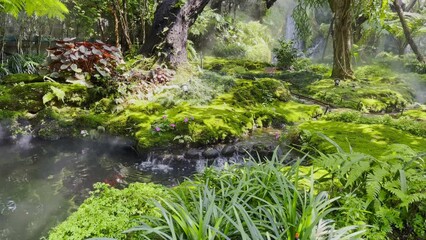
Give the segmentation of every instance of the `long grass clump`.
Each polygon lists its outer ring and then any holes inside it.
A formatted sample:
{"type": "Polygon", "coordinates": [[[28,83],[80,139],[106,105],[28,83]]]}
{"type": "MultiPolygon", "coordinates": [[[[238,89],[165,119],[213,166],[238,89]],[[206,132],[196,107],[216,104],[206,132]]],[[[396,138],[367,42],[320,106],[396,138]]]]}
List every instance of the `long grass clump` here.
{"type": "Polygon", "coordinates": [[[161,217],[150,217],[145,219],[141,225],[125,232],[130,233],[138,232],[138,236],[142,235],[144,239],[197,240],[204,239],[301,239],[357,239],[365,232],[358,226],[351,226],[335,229],[334,221],[326,218],[337,209],[331,206],[338,198],[330,198],[326,192],[316,193],[314,187],[314,176],[313,169],[308,177],[299,175],[299,160],[289,168],[284,163],[284,158],[279,158],[275,153],[272,159],[259,161],[253,158],[248,159],[245,165],[229,166],[222,170],[209,169],[202,175],[187,181],[177,188],[172,190],[173,200],[166,200],[155,203],[161,213],[161,217]]]}

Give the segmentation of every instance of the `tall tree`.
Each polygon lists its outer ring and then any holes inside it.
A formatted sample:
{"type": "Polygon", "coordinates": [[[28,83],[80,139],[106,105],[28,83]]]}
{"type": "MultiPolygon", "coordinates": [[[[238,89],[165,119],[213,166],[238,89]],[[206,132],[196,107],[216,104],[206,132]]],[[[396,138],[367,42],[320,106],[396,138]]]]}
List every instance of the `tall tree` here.
{"type": "Polygon", "coordinates": [[[143,55],[150,56],[157,52],[155,48],[161,48],[161,60],[169,64],[170,66],[175,67],[187,61],[187,53],[186,48],[189,28],[191,27],[210,0],[188,0],[184,2],[181,0],[163,0],[158,6],[155,13],[153,24],[150,34],[151,37],[148,39],[142,47],[141,52],[143,55]]]}
{"type": "Polygon", "coordinates": [[[299,2],[298,9],[314,8],[324,6],[328,6],[333,14],[333,27],[332,31],[333,51],[333,64],[332,77],[342,79],[353,79],[353,73],[351,61],[351,54],[353,37],[352,34],[352,28],[355,18],[359,16],[359,14],[353,14],[360,9],[364,12],[374,12],[370,14],[375,14],[381,11],[382,0],[298,0],[299,2]],[[376,10],[377,6],[379,6],[380,10],[376,10]]]}
{"type": "Polygon", "coordinates": [[[403,8],[401,4],[401,0],[393,0],[393,6],[399,17],[403,30],[406,40],[415,54],[418,61],[422,63],[426,63],[423,56],[420,52],[417,45],[414,40],[412,36],[406,20],[404,16],[404,13],[403,8]]]}
{"type": "Polygon", "coordinates": [[[333,41],[333,66],[332,77],[342,79],[353,78],[353,73],[351,61],[352,35],[352,27],[353,19],[351,9],[354,0],[329,0],[329,5],[334,15],[334,19],[332,35],[333,41]]]}

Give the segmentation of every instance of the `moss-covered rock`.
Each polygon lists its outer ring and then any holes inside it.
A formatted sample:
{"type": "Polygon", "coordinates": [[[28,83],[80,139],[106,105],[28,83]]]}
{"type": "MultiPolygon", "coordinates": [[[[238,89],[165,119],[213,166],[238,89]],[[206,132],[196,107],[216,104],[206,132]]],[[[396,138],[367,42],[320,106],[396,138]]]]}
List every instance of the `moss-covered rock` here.
{"type": "Polygon", "coordinates": [[[265,73],[265,68],[273,66],[271,64],[263,62],[258,62],[242,59],[229,59],[221,58],[205,57],[204,62],[204,68],[208,70],[227,74],[231,75],[240,74],[245,74],[249,72],[254,73],[265,73]]]}
{"type": "Polygon", "coordinates": [[[1,79],[0,80],[0,84],[9,85],[17,84],[28,83],[43,82],[44,80],[42,76],[33,74],[12,74],[6,76],[1,79]]]}
{"type": "Polygon", "coordinates": [[[11,85],[0,85],[0,107],[2,110],[19,111],[24,110],[32,113],[36,113],[46,107],[43,101],[43,97],[49,93],[54,94],[52,87],[60,90],[65,94],[63,100],[58,98],[59,96],[54,95],[52,100],[45,104],[60,106],[66,105],[80,107],[84,106],[88,101],[89,97],[89,93],[86,87],[79,85],[63,84],[48,82],[38,82],[34,83],[27,83],[29,84],[22,83],[10,86],[11,85]]]}
{"type": "Polygon", "coordinates": [[[291,96],[290,92],[284,84],[283,82],[274,79],[268,78],[252,80],[245,80],[239,81],[237,87],[233,91],[234,99],[237,104],[249,105],[252,104],[261,104],[270,103],[276,101],[282,101],[284,102],[289,100],[291,96]]]}
{"type": "Polygon", "coordinates": [[[359,110],[366,112],[389,112],[400,111],[406,107],[409,103],[413,101],[413,95],[409,87],[400,79],[394,79],[394,84],[385,83],[380,79],[374,81],[372,80],[362,80],[342,81],[339,86],[335,86],[334,80],[330,79],[322,79],[307,87],[308,93],[310,95],[317,99],[342,107],[346,107],[359,110]]]}

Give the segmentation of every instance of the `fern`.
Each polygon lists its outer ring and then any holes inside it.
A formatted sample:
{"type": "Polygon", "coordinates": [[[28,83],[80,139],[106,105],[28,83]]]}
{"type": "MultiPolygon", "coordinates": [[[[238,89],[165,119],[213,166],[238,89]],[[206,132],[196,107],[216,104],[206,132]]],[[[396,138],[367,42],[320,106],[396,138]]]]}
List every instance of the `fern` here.
{"type": "MultiPolygon", "coordinates": [[[[328,155],[322,154],[314,161],[314,165],[329,172],[333,176],[332,189],[339,188],[338,191],[332,191],[340,195],[343,190],[349,197],[342,200],[345,207],[345,211],[342,215],[351,222],[366,221],[379,227],[368,230],[368,236],[377,239],[385,239],[387,235],[396,228],[401,229],[404,227],[414,228],[414,218],[424,219],[421,216],[425,215],[426,189],[426,164],[423,158],[424,154],[419,154],[415,152],[407,146],[401,145],[392,145],[390,151],[385,153],[384,156],[378,159],[370,156],[354,152],[346,153],[340,149],[338,153],[328,155]],[[365,211],[365,214],[356,214],[357,211],[365,211]],[[343,183],[343,185],[337,185],[338,182],[343,183]],[[349,200],[356,197],[356,200],[349,200]]],[[[417,233],[411,232],[414,239],[418,239],[417,233]]],[[[339,147],[329,139],[325,138],[339,149],[339,147]]]]}

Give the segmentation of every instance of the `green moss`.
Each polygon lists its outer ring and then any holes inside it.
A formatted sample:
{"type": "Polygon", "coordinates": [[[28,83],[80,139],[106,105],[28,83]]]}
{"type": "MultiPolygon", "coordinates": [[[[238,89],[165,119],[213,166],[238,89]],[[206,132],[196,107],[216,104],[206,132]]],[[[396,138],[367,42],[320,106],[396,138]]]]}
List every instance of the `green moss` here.
{"type": "Polygon", "coordinates": [[[238,82],[236,87],[233,90],[234,99],[237,104],[241,104],[245,105],[252,104],[259,104],[270,103],[274,101],[288,101],[290,98],[290,92],[283,83],[277,80],[269,78],[264,78],[260,79],[257,79],[253,81],[247,80],[243,80],[238,82]]]}
{"type": "Polygon", "coordinates": [[[413,149],[419,151],[424,151],[424,146],[426,146],[426,139],[421,137],[417,137],[400,130],[381,124],[363,124],[345,123],[329,121],[310,121],[300,125],[301,129],[310,131],[313,135],[309,143],[317,147],[319,151],[328,152],[335,151],[334,147],[324,139],[321,138],[314,133],[319,131],[329,137],[347,151],[349,151],[349,144],[356,151],[365,153],[377,157],[381,156],[385,152],[389,150],[389,146],[393,144],[404,144],[409,146],[413,149]]]}
{"type": "Polygon", "coordinates": [[[291,101],[287,102],[276,102],[266,105],[262,105],[251,108],[249,111],[254,115],[255,119],[260,119],[263,127],[273,126],[276,127],[281,128],[283,124],[293,124],[298,122],[310,120],[315,117],[321,115],[323,111],[318,105],[307,105],[298,103],[296,102],[291,101]]]}
{"type": "Polygon", "coordinates": [[[418,109],[405,111],[403,114],[403,116],[407,116],[416,120],[421,121],[425,121],[426,123],[426,108],[424,109],[418,109]]]}
{"type": "Polygon", "coordinates": [[[139,220],[143,217],[158,216],[159,213],[153,203],[153,200],[161,201],[170,198],[170,196],[165,188],[159,185],[136,183],[122,190],[112,188],[105,184],[99,184],[95,185],[95,190],[90,198],[86,199],[82,205],[65,221],[51,231],[49,235],[48,239],[55,240],[61,239],[76,240],[86,239],[94,237],[111,237],[117,239],[138,239],[137,235],[125,235],[122,232],[140,224],[139,220]]]}
{"type": "Polygon", "coordinates": [[[242,59],[229,59],[209,57],[204,57],[204,68],[208,70],[224,73],[231,75],[239,74],[243,74],[251,72],[252,73],[263,73],[266,67],[271,67],[271,64],[263,62],[259,62],[242,59]]]}
{"type": "Polygon", "coordinates": [[[64,103],[55,97],[55,98],[47,104],[60,106],[65,104],[71,106],[76,106],[80,107],[84,105],[89,97],[89,94],[86,87],[79,85],[63,84],[48,82],[24,83],[11,86],[0,86],[0,105],[2,109],[14,111],[25,110],[32,113],[35,113],[41,110],[46,106],[43,103],[43,96],[52,91],[51,87],[57,87],[65,93],[64,103]]]}
{"type": "Polygon", "coordinates": [[[374,80],[360,80],[342,81],[337,88],[334,84],[334,80],[330,79],[323,79],[315,82],[307,87],[307,92],[312,95],[315,99],[319,99],[337,106],[350,108],[360,110],[366,112],[388,112],[399,111],[405,108],[409,103],[413,101],[413,95],[409,87],[401,80],[395,78],[391,84],[390,84],[382,78],[374,80]]]}
{"type": "Polygon", "coordinates": [[[27,83],[42,82],[44,81],[42,76],[33,74],[12,74],[4,77],[0,80],[0,84],[9,84],[11,85],[16,84],[27,83]]]}

